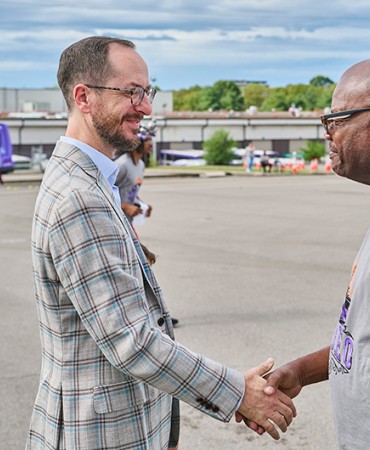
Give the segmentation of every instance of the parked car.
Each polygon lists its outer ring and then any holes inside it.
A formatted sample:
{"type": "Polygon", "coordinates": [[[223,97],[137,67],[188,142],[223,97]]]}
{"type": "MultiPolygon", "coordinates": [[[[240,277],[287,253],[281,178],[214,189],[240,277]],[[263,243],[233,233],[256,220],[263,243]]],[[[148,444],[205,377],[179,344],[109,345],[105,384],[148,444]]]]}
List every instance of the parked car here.
{"type": "Polygon", "coordinates": [[[31,158],[29,157],[15,154],[13,155],[14,169],[17,170],[25,170],[30,169],[32,165],[31,162],[31,158]]]}

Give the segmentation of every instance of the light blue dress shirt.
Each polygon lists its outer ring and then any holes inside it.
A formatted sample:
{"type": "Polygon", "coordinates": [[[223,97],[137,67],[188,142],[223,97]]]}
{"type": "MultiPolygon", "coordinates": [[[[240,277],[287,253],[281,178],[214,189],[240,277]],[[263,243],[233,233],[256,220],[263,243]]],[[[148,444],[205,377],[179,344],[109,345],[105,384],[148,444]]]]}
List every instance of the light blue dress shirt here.
{"type": "Polygon", "coordinates": [[[83,142],[76,139],[64,136],[60,136],[60,140],[75,146],[88,155],[93,162],[97,167],[109,184],[115,197],[117,204],[121,207],[121,201],[118,187],[114,184],[119,170],[117,165],[109,158],[99,151],[90,146],[83,142]]]}

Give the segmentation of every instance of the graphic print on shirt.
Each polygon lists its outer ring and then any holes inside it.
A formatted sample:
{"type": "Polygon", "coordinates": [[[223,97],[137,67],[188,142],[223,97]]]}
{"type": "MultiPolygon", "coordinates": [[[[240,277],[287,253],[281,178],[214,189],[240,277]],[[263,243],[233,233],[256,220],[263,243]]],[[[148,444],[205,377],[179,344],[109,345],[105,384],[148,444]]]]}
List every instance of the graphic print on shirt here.
{"type": "Polygon", "coordinates": [[[339,373],[344,374],[350,372],[352,365],[352,358],[354,351],[354,339],[347,327],[346,323],[349,309],[351,305],[352,297],[352,289],[355,275],[357,268],[357,263],[356,261],[353,267],[351,279],[346,294],[339,321],[336,328],[333,341],[331,346],[329,368],[329,373],[337,375],[339,373]]]}
{"type": "Polygon", "coordinates": [[[138,177],[134,185],[131,190],[128,194],[128,199],[131,203],[135,203],[137,200],[137,196],[142,183],[142,178],[140,177],[138,177]]]}

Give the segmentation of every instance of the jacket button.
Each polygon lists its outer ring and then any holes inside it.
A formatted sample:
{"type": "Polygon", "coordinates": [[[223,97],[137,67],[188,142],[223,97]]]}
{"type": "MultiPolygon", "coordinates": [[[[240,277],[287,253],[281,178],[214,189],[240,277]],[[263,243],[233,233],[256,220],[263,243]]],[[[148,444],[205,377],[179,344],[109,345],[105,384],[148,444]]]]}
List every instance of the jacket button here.
{"type": "Polygon", "coordinates": [[[162,327],[164,323],[165,322],[163,317],[160,317],[157,322],[160,327],[162,327]]]}
{"type": "Polygon", "coordinates": [[[219,411],[219,407],[215,405],[212,407],[212,410],[214,413],[218,413],[219,411]]]}

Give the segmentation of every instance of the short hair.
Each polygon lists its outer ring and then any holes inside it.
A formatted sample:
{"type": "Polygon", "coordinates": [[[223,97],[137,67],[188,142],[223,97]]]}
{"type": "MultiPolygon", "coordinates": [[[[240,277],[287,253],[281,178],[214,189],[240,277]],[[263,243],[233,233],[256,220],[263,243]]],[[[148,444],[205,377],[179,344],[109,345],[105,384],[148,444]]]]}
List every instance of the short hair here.
{"type": "Polygon", "coordinates": [[[109,45],[115,43],[122,46],[135,49],[135,45],[130,41],[122,39],[103,36],[93,36],[81,40],[73,44],[64,50],[60,58],[57,76],[58,83],[67,104],[68,110],[72,109],[73,103],[73,87],[80,83],[97,84],[103,84],[108,77],[112,75],[112,68],[108,61],[109,45]]]}

